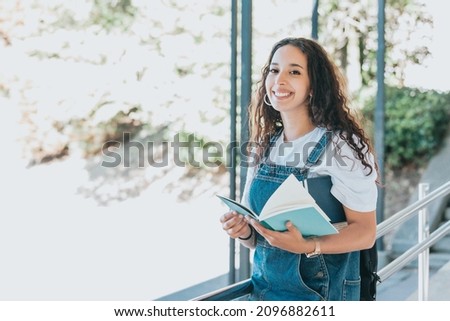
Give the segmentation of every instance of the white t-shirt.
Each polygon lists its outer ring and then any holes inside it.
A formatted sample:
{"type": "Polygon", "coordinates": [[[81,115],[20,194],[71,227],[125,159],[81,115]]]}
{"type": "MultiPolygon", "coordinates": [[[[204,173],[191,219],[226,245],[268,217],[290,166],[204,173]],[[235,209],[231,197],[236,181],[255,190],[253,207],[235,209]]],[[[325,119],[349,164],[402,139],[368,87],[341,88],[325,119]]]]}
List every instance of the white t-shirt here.
{"type": "MultiPolygon", "coordinates": [[[[337,134],[333,134],[332,139],[317,165],[310,167],[308,178],[319,176],[330,175],[333,184],[331,192],[343,205],[353,210],[363,212],[373,211],[376,209],[377,195],[377,187],[375,182],[377,177],[377,173],[374,165],[374,158],[372,154],[366,154],[366,161],[371,164],[373,169],[369,175],[370,168],[364,168],[364,165],[355,157],[353,149],[343,140],[337,134]]],[[[303,167],[309,154],[327,129],[317,127],[307,134],[291,142],[284,142],[283,138],[284,134],[281,134],[272,148],[269,157],[269,162],[280,165],[299,167],[303,167]]],[[[253,166],[248,166],[247,177],[245,187],[243,194],[243,202],[249,205],[249,188],[257,167],[253,166]]]]}

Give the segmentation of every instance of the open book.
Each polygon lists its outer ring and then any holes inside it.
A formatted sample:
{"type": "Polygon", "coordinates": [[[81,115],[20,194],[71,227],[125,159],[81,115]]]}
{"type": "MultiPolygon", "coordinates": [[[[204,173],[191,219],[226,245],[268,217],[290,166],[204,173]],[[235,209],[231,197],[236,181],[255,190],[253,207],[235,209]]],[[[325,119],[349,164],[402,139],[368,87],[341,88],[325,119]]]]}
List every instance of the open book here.
{"type": "Polygon", "coordinates": [[[304,237],[325,235],[338,233],[337,229],[330,223],[330,219],[318,205],[314,199],[303,186],[303,185],[292,173],[278,188],[270,197],[264,206],[259,216],[250,209],[243,205],[233,200],[223,196],[217,195],[229,208],[243,215],[249,215],[266,227],[272,230],[281,231],[286,231],[285,223],[290,220],[301,232],[304,237]]]}

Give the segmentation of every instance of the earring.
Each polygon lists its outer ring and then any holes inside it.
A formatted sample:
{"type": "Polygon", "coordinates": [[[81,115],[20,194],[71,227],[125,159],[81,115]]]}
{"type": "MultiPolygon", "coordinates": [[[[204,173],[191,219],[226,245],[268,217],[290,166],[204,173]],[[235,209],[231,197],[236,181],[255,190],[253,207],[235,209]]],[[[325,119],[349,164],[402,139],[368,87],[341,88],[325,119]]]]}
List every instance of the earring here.
{"type": "Polygon", "coordinates": [[[309,106],[312,106],[312,99],[313,97],[311,93],[309,96],[310,100],[309,98],[309,106]]]}
{"type": "Polygon", "coordinates": [[[270,99],[268,97],[267,93],[266,93],[263,98],[264,103],[269,106],[272,106],[271,102],[270,104],[270,99]],[[269,102],[266,101],[266,96],[268,101],[269,99],[269,102]]]}

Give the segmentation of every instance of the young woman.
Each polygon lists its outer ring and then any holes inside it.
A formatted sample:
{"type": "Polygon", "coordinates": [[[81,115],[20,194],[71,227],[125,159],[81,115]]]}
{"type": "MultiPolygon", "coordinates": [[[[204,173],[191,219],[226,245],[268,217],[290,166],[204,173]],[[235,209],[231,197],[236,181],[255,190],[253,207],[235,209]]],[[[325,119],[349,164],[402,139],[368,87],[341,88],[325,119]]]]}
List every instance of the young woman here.
{"type": "Polygon", "coordinates": [[[377,170],[370,143],[363,130],[351,114],[343,78],[325,50],[315,41],[303,38],[287,38],[276,43],[262,72],[262,78],[254,100],[250,107],[250,117],[251,141],[257,143],[258,148],[253,148],[251,154],[255,162],[248,169],[243,201],[257,213],[261,211],[268,198],[290,174],[294,174],[300,181],[320,176],[331,176],[332,190],[324,190],[328,197],[334,197],[341,203],[344,210],[346,223],[337,225],[340,233],[314,238],[304,238],[299,230],[288,221],[284,232],[270,231],[254,220],[248,220],[235,212],[228,212],[220,218],[223,229],[233,238],[239,239],[242,244],[254,250],[251,300],[360,300],[359,250],[373,247],[376,235],[377,170]],[[312,166],[307,161],[313,147],[324,151],[320,160],[312,166]],[[329,137],[329,143],[324,144],[324,137],[329,137]]]}

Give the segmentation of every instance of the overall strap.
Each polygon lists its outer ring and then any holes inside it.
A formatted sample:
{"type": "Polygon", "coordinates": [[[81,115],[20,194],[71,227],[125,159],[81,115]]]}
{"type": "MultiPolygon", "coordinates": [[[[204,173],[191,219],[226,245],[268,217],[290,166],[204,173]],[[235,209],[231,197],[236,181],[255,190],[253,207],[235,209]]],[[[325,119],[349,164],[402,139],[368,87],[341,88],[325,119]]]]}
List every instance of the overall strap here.
{"type": "Polygon", "coordinates": [[[309,155],[306,162],[302,172],[306,177],[311,167],[315,165],[318,161],[324,152],[325,152],[326,148],[331,140],[332,135],[332,131],[326,131],[322,136],[315,146],[311,153],[309,155]]]}
{"type": "Polygon", "coordinates": [[[283,128],[280,128],[270,137],[269,146],[265,149],[263,158],[263,162],[265,162],[269,156],[272,148],[281,134],[283,130],[283,128]]]}

